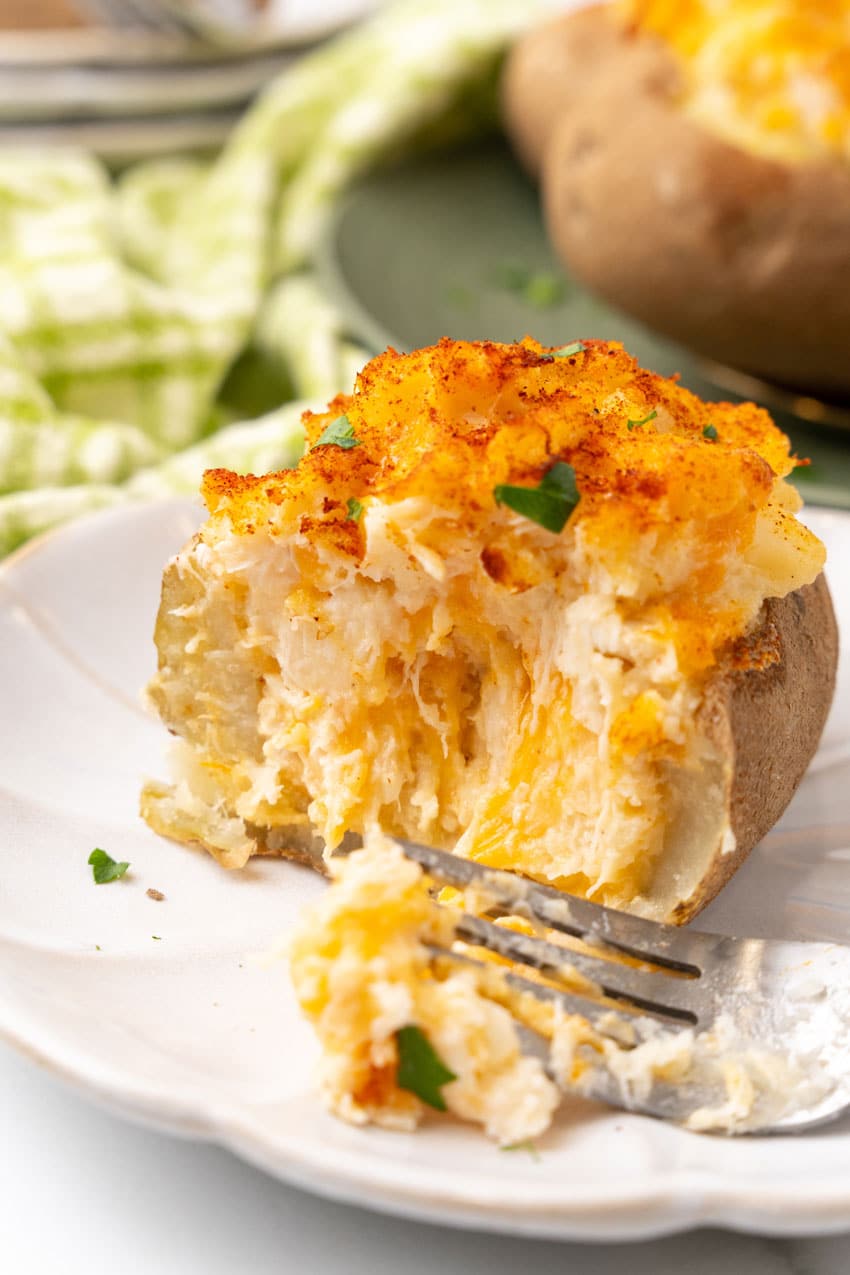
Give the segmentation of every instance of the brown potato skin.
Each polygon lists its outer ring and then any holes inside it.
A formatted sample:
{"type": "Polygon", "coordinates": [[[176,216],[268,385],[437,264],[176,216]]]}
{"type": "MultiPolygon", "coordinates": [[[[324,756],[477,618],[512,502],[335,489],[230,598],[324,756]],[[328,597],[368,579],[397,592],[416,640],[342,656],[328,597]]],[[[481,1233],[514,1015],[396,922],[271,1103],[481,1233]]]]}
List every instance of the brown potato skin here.
{"type": "Polygon", "coordinates": [[[521,161],[532,176],[539,175],[547,144],[561,117],[591,84],[600,59],[606,60],[615,49],[627,43],[614,23],[600,19],[599,5],[537,26],[514,44],[507,57],[500,86],[503,121],[521,161]]]}
{"type": "Polygon", "coordinates": [[[737,848],[731,853],[715,856],[696,890],[676,908],[670,920],[680,925],[692,919],[713,899],[786,809],[817,749],[834,695],[838,653],[838,632],[826,578],[821,574],[815,582],[782,598],[766,600],[758,629],[726,654],[707,686],[699,718],[701,728],[721,753],[729,757],[727,803],[737,848]]]}
{"type": "Polygon", "coordinates": [[[679,69],[665,47],[649,35],[612,37],[613,20],[598,8],[562,19],[548,49],[560,58],[566,75],[579,57],[592,72],[576,75],[572,94],[562,85],[553,97],[556,70],[538,71],[539,89],[531,75],[533,46],[520,47],[509,64],[505,86],[506,120],[517,149],[527,161],[542,154],[542,183],[547,224],[554,246],[573,274],[618,307],[705,356],[792,387],[841,397],[850,389],[850,165],[829,159],[789,165],[760,157],[707,132],[679,109],[679,69]],[[540,115],[558,109],[558,121],[541,123],[540,115]]]}

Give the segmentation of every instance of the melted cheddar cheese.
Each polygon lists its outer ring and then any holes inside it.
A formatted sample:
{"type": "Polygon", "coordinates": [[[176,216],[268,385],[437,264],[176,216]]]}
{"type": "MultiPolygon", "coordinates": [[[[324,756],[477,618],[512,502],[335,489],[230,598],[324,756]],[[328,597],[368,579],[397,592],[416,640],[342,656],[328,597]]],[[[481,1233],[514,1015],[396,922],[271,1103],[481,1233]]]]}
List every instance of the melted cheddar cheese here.
{"type": "Polygon", "coordinates": [[[823,155],[850,158],[850,6],[842,0],[621,0],[620,10],[625,20],[637,30],[658,36],[674,51],[684,72],[686,105],[702,125],[762,154],[791,162],[823,155]]]}

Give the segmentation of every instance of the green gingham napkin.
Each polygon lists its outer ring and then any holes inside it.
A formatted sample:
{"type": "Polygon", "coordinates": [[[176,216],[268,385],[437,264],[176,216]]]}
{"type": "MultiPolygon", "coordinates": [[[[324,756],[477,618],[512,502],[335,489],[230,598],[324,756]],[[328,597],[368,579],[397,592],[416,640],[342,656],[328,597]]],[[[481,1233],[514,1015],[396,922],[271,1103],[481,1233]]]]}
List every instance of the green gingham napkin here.
{"type": "Polygon", "coordinates": [[[310,272],[313,254],[338,195],[372,164],[424,143],[432,144],[463,134],[493,108],[495,72],[506,43],[550,6],[545,0],[404,0],[298,63],[273,83],[242,121],[214,163],[174,158],[139,165],[114,184],[97,160],[79,153],[0,151],[0,555],[51,525],[101,506],[195,490],[206,467],[263,472],[295,463],[302,449],[301,412],[350,387],[367,354],[351,342],[310,272]],[[257,385],[274,361],[285,369],[273,409],[253,419],[240,419],[239,386],[257,385]]]}

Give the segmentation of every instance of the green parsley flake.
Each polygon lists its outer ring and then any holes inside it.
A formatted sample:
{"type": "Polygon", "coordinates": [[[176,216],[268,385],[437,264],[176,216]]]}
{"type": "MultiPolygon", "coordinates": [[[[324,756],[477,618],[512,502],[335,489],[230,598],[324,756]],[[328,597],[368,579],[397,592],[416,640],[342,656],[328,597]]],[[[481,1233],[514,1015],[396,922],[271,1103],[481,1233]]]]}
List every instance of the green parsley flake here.
{"type": "Polygon", "coordinates": [[[718,432],[716,428],[713,424],[708,424],[703,428],[702,437],[710,441],[717,441],[718,437],[718,432]]]}
{"type": "Polygon", "coordinates": [[[347,504],[347,518],[353,522],[358,523],[362,515],[363,509],[362,503],[357,499],[353,497],[348,499],[347,504]]]}
{"type": "Polygon", "coordinates": [[[492,269],[491,278],[492,287],[501,288],[506,292],[513,292],[535,310],[549,310],[565,297],[567,289],[565,280],[551,270],[534,270],[518,261],[503,261],[492,269]]]}
{"type": "Polygon", "coordinates": [[[328,424],[318,439],[312,446],[311,451],[321,446],[334,445],[346,450],[360,445],[361,441],[354,436],[354,428],[347,415],[343,414],[328,424]]]}
{"type": "Polygon", "coordinates": [[[531,275],[521,295],[530,306],[537,309],[548,309],[556,305],[563,299],[565,291],[563,281],[555,275],[541,272],[531,275]]]}
{"type": "Polygon", "coordinates": [[[635,420],[630,418],[627,422],[627,427],[630,431],[646,424],[653,420],[657,417],[657,410],[652,410],[648,415],[643,418],[635,420]]]}
{"type": "Polygon", "coordinates": [[[544,353],[539,356],[542,361],[552,361],[557,358],[571,358],[578,354],[585,352],[585,346],[580,342],[575,342],[551,352],[544,353]]]}
{"type": "Polygon", "coordinates": [[[442,1087],[458,1078],[443,1063],[420,1028],[409,1024],[396,1032],[398,1055],[397,1083],[400,1088],[413,1093],[428,1105],[439,1111],[446,1111],[446,1104],[441,1092],[442,1087]]]}
{"type": "Polygon", "coordinates": [[[494,286],[518,295],[529,305],[537,309],[547,309],[559,303],[564,297],[566,290],[564,280],[554,272],[542,270],[533,270],[521,263],[508,261],[498,265],[492,273],[491,279],[494,286]]]}
{"type": "Polygon", "coordinates": [[[130,865],[127,861],[116,862],[102,848],[94,848],[87,861],[92,867],[94,881],[98,884],[107,883],[123,877],[130,865]]]}
{"type": "Polygon", "coordinates": [[[531,1139],[527,1139],[514,1143],[501,1145],[499,1149],[505,1152],[523,1151],[528,1153],[534,1160],[539,1162],[542,1158],[536,1145],[531,1139]]]}
{"type": "Polygon", "coordinates": [[[532,275],[532,271],[525,265],[520,262],[508,260],[497,264],[492,271],[491,278],[493,285],[513,293],[522,293],[532,275]]]}
{"type": "Polygon", "coordinates": [[[497,503],[505,505],[557,535],[561,532],[580,499],[573,467],[564,462],[557,462],[543,477],[536,488],[502,484],[497,485],[492,492],[497,503]]]}

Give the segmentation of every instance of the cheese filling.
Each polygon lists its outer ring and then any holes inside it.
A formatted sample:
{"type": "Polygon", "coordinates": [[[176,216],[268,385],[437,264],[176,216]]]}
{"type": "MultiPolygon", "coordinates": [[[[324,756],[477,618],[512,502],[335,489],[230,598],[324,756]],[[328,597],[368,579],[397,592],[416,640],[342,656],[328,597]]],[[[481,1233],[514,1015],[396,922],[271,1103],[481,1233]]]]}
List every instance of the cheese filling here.
{"type": "Polygon", "coordinates": [[[850,9],[829,0],[628,0],[621,0],[620,10],[627,22],[664,40],[676,54],[685,73],[685,107],[703,127],[764,156],[786,162],[833,156],[850,159],[850,9]]]}

